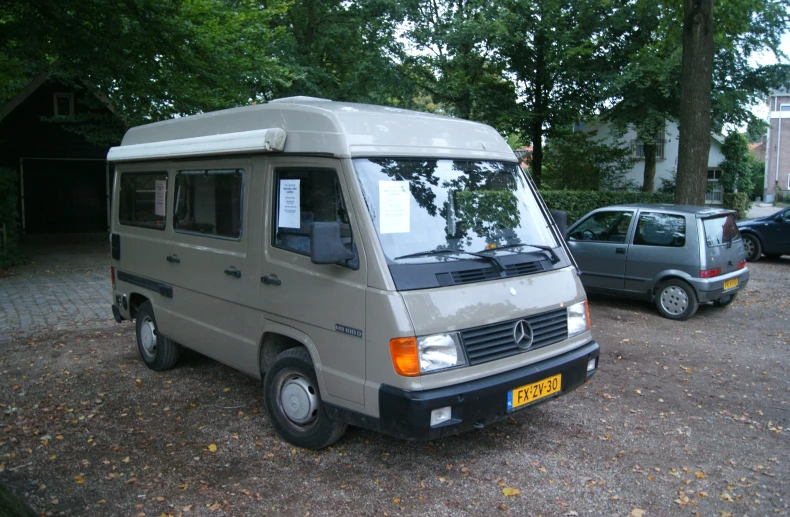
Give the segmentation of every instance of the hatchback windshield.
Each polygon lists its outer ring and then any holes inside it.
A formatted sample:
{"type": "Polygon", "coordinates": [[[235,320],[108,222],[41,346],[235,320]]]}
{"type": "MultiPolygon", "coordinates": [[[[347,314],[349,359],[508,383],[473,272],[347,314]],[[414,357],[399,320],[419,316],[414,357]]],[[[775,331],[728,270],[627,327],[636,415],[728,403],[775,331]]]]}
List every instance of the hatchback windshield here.
{"type": "MultiPolygon", "coordinates": [[[[385,159],[355,159],[354,164],[370,214],[388,261],[425,261],[447,260],[443,251],[454,250],[473,253],[507,247],[513,252],[534,252],[529,246],[556,247],[556,243],[521,170],[516,164],[484,161],[459,160],[385,159]]],[[[462,253],[453,258],[470,258],[462,253]]]]}
{"type": "Polygon", "coordinates": [[[703,223],[705,231],[707,245],[710,247],[725,244],[740,238],[740,233],[736,225],[734,218],[732,214],[728,214],[719,217],[704,219],[703,223]]]}

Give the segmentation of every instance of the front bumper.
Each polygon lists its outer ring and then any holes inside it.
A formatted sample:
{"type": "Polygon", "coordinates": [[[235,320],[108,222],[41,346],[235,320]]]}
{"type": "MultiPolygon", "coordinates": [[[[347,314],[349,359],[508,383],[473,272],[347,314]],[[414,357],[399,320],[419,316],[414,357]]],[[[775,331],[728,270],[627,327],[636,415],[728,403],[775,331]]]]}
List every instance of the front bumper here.
{"type": "Polygon", "coordinates": [[[352,413],[333,405],[327,408],[332,418],[408,440],[429,440],[455,434],[475,428],[481,428],[511,415],[525,407],[530,407],[566,394],[582,385],[597,369],[587,373],[587,365],[590,359],[598,358],[600,347],[595,341],[591,341],[574,350],[538,363],[470,382],[427,391],[407,391],[383,384],[379,391],[380,419],[352,413]],[[539,381],[558,373],[562,374],[562,386],[559,392],[511,412],[507,411],[507,395],[509,391],[524,385],[539,381]],[[430,427],[430,417],[432,410],[452,406],[450,420],[434,427],[430,427]]]}

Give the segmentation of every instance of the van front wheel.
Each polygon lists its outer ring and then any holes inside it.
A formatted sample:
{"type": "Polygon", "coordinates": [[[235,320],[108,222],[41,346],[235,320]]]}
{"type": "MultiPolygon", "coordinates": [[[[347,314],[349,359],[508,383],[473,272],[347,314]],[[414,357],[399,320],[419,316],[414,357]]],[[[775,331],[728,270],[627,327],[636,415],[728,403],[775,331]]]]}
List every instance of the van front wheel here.
{"type": "Polygon", "coordinates": [[[302,347],[295,347],[284,351],[277,356],[264,378],[264,393],[267,409],[274,426],[284,439],[293,445],[316,450],[329,446],[340,438],[348,425],[330,419],[323,406],[313,365],[308,351],[302,347]]]}
{"type": "Polygon", "coordinates": [[[667,318],[677,320],[686,320],[695,314],[699,305],[695,291],[687,282],[677,279],[670,279],[660,285],[658,289],[655,301],[657,308],[661,315],[667,318]]]}
{"type": "Polygon", "coordinates": [[[159,333],[151,303],[147,301],[139,306],[136,317],[136,335],[139,353],[145,364],[154,371],[161,371],[173,368],[178,358],[178,345],[168,338],[159,333]]]}

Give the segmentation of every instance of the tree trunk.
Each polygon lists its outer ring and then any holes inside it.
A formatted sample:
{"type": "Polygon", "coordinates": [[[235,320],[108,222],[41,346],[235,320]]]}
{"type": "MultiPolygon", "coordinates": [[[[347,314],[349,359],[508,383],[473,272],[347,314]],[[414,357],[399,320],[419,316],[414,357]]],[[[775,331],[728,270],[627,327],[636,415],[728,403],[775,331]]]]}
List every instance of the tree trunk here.
{"type": "Polygon", "coordinates": [[[704,205],[707,182],[707,165],[710,149],[710,111],[714,46],[712,13],[713,9],[713,0],[684,0],[684,17],[681,86],[681,98],[679,150],[676,193],[675,202],[681,204],[704,205]]]}
{"type": "Polygon", "coordinates": [[[533,179],[537,187],[541,188],[542,168],[542,146],[544,111],[543,87],[545,71],[544,48],[546,39],[542,31],[538,31],[535,36],[535,78],[534,82],[533,119],[532,125],[530,129],[533,148],[531,169],[533,179]]]}
{"type": "Polygon", "coordinates": [[[644,153],[644,170],[642,192],[653,193],[655,190],[656,158],[657,143],[645,141],[643,145],[644,153]]]}

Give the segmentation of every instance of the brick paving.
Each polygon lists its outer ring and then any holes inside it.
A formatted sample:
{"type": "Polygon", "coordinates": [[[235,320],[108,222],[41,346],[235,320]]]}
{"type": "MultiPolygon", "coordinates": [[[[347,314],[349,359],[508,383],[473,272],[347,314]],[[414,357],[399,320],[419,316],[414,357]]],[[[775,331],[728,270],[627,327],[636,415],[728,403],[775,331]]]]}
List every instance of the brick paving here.
{"type": "Polygon", "coordinates": [[[106,235],[87,237],[73,237],[59,242],[51,237],[27,240],[22,251],[28,259],[26,264],[11,268],[0,280],[0,342],[46,331],[83,328],[90,329],[115,325],[111,310],[111,285],[109,275],[109,253],[106,235]]]}
{"type": "Polygon", "coordinates": [[[14,276],[0,280],[0,341],[16,336],[47,330],[57,330],[101,327],[113,322],[111,307],[111,286],[108,272],[103,269],[50,272],[40,272],[35,274],[14,276]]]}

